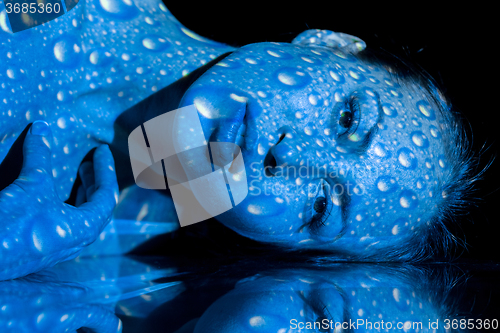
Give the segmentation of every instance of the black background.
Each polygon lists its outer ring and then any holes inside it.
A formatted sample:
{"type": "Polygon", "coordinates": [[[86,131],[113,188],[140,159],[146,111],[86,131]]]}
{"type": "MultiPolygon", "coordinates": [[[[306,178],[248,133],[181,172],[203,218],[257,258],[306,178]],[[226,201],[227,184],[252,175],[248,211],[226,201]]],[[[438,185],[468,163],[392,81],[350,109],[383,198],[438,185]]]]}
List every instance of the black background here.
{"type": "MultiPolygon", "coordinates": [[[[333,2],[304,1],[299,5],[295,2],[286,3],[279,7],[270,7],[271,2],[247,1],[194,3],[164,0],[165,4],[176,18],[188,28],[205,37],[235,46],[264,41],[289,42],[299,33],[308,29],[326,29],[358,36],[366,42],[369,47],[381,47],[393,53],[407,55],[433,76],[438,83],[444,87],[455,108],[463,114],[472,129],[474,152],[484,151],[478,165],[481,170],[498,152],[498,140],[500,129],[497,114],[500,110],[496,105],[500,96],[497,43],[498,26],[494,22],[494,8],[486,6],[480,7],[465,3],[459,7],[456,2],[449,6],[435,6],[405,3],[401,5],[373,3],[369,5],[356,2],[332,4],[333,2]]],[[[462,259],[500,260],[500,231],[497,212],[500,195],[499,159],[484,174],[483,180],[477,183],[479,190],[472,196],[478,199],[466,216],[458,218],[454,234],[467,240],[467,250],[454,254],[462,259]]]]}

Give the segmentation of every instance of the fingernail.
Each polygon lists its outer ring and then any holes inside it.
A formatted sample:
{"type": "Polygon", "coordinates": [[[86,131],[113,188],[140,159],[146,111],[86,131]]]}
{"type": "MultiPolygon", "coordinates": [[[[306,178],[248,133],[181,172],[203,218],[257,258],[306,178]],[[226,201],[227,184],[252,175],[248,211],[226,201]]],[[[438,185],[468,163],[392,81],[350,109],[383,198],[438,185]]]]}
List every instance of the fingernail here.
{"type": "Polygon", "coordinates": [[[34,122],[33,123],[30,129],[30,133],[34,135],[47,136],[49,133],[50,135],[50,128],[48,123],[44,121],[38,120],[34,122]]]}

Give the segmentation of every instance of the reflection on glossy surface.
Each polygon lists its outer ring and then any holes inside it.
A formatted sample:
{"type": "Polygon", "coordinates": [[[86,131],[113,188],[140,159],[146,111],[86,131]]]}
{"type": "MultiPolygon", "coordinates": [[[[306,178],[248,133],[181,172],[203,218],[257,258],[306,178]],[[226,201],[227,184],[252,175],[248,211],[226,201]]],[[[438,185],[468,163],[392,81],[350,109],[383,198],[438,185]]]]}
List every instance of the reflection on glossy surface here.
{"type": "Polygon", "coordinates": [[[0,283],[0,332],[57,332],[74,331],[84,326],[96,332],[171,332],[178,333],[271,332],[275,333],[316,332],[481,332],[480,323],[485,327],[488,319],[491,333],[499,324],[495,304],[498,300],[497,282],[500,272],[498,265],[478,266],[453,266],[448,264],[408,265],[354,264],[307,264],[285,262],[281,260],[255,260],[247,258],[234,262],[206,259],[202,265],[181,258],[138,257],[108,257],[78,258],[24,278],[0,283]],[[453,323],[458,328],[464,320],[475,329],[454,330],[453,323]]]}
{"type": "Polygon", "coordinates": [[[143,316],[159,305],[145,296],[154,291],[162,295],[162,303],[183,290],[180,282],[158,283],[151,282],[159,277],[176,275],[175,269],[157,269],[124,257],[98,258],[78,259],[61,264],[53,268],[19,279],[0,282],[0,332],[59,332],[74,331],[80,328],[87,328],[95,332],[122,332],[122,323],[114,314],[127,311],[126,304],[131,297],[142,300],[141,313],[128,313],[128,315],[143,316]]]}
{"type": "Polygon", "coordinates": [[[348,331],[353,328],[356,332],[373,331],[390,331],[394,329],[406,332],[434,332],[433,327],[439,328],[435,332],[444,332],[443,319],[452,318],[453,314],[445,303],[447,286],[435,285],[435,278],[430,278],[424,270],[410,267],[397,267],[374,265],[342,265],[326,270],[289,269],[261,274],[252,279],[238,283],[235,289],[218,300],[206,311],[197,323],[194,332],[334,332],[348,331]],[[435,323],[430,329],[429,323],[435,323]]]}

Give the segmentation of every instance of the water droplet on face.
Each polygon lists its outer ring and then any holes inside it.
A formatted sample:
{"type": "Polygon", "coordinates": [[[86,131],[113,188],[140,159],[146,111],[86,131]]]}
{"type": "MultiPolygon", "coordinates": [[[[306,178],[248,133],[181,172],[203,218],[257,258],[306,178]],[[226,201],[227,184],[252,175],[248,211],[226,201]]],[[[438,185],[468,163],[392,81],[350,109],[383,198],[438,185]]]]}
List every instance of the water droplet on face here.
{"type": "Polygon", "coordinates": [[[423,100],[422,100],[418,102],[417,101],[416,106],[421,113],[422,114],[427,118],[430,120],[434,120],[435,118],[435,113],[433,109],[427,101],[423,100]]]}
{"type": "Polygon", "coordinates": [[[433,169],[434,168],[432,163],[430,159],[427,158],[425,161],[425,164],[426,168],[431,169],[433,169]]]}
{"type": "Polygon", "coordinates": [[[311,105],[318,105],[319,102],[321,98],[321,95],[317,93],[311,93],[313,94],[309,95],[309,103],[311,103],[311,105]]]}
{"type": "Polygon", "coordinates": [[[336,70],[330,70],[329,73],[333,80],[340,84],[344,83],[345,81],[344,77],[336,70]]]}
{"type": "Polygon", "coordinates": [[[334,93],[334,98],[336,102],[341,102],[344,98],[345,95],[342,89],[337,89],[334,93]]]}
{"type": "Polygon", "coordinates": [[[266,152],[264,148],[260,142],[258,145],[258,154],[261,155],[265,155],[266,152]]]}
{"type": "Polygon", "coordinates": [[[397,185],[396,180],[389,176],[382,176],[377,179],[375,183],[377,187],[377,188],[380,192],[389,193],[393,192],[397,187],[397,185]]]}
{"type": "Polygon", "coordinates": [[[438,139],[442,136],[441,135],[439,131],[435,126],[431,125],[430,127],[429,125],[429,131],[430,129],[431,136],[437,139],[438,139]]]}
{"type": "Polygon", "coordinates": [[[373,150],[376,156],[380,157],[381,158],[386,157],[388,154],[388,152],[386,148],[383,144],[379,143],[376,143],[374,146],[373,150]]]}
{"type": "Polygon", "coordinates": [[[301,71],[294,68],[284,68],[279,71],[276,76],[279,82],[288,86],[292,86],[298,88],[307,85],[311,81],[311,77],[307,74],[301,71]]]}
{"type": "Polygon", "coordinates": [[[448,165],[446,162],[445,157],[442,155],[441,154],[438,158],[438,163],[440,167],[440,168],[445,169],[447,169],[448,165]]]}
{"type": "Polygon", "coordinates": [[[399,200],[400,206],[406,209],[413,209],[417,207],[418,205],[418,198],[415,192],[414,192],[410,190],[403,190],[400,195],[399,200]]]}
{"type": "Polygon", "coordinates": [[[393,235],[397,235],[399,232],[399,225],[395,225],[392,229],[392,231],[391,231],[393,235]]]}
{"type": "Polygon", "coordinates": [[[424,190],[426,187],[426,183],[424,179],[420,177],[420,178],[417,179],[416,184],[416,188],[420,190],[424,190]]]}
{"type": "Polygon", "coordinates": [[[416,168],[418,163],[418,160],[412,151],[408,148],[404,147],[397,151],[398,156],[398,160],[401,165],[406,168],[412,170],[416,168]]]}
{"type": "Polygon", "coordinates": [[[62,129],[66,128],[67,125],[66,120],[66,119],[62,117],[58,119],[57,122],[58,127],[62,129]]]}
{"type": "Polygon", "coordinates": [[[356,81],[361,82],[365,80],[365,76],[357,70],[352,68],[349,71],[349,76],[356,80],[356,81]]]}
{"type": "Polygon", "coordinates": [[[200,96],[195,98],[194,99],[193,103],[200,114],[206,118],[211,119],[216,119],[220,117],[221,117],[221,115],[218,109],[214,108],[210,102],[205,98],[200,96]]]}
{"type": "Polygon", "coordinates": [[[398,114],[396,109],[391,105],[386,103],[382,105],[382,109],[385,115],[392,118],[397,116],[398,114]]]}
{"type": "Polygon", "coordinates": [[[15,73],[13,69],[8,69],[6,73],[7,73],[7,76],[11,79],[15,79],[15,73]]]}
{"type": "Polygon", "coordinates": [[[416,131],[412,133],[411,132],[411,137],[412,141],[417,147],[421,148],[425,148],[429,147],[429,141],[426,135],[424,134],[420,131],[416,131]]]}
{"type": "Polygon", "coordinates": [[[275,57],[280,58],[281,56],[277,53],[271,50],[268,50],[267,53],[272,56],[275,57]]]}

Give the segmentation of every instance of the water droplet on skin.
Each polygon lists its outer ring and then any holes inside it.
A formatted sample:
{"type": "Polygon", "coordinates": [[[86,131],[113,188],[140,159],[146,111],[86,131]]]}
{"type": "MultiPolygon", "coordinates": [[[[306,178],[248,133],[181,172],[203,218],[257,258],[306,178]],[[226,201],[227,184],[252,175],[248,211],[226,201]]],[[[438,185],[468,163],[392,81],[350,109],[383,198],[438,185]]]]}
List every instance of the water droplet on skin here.
{"type": "Polygon", "coordinates": [[[440,157],[438,161],[439,166],[443,169],[446,169],[447,167],[447,165],[443,157],[440,157]]]}
{"type": "Polygon", "coordinates": [[[399,289],[395,288],[394,290],[393,288],[393,296],[397,303],[398,302],[400,301],[400,293],[399,289]]]}
{"type": "Polygon", "coordinates": [[[434,120],[435,118],[435,113],[434,111],[428,102],[423,100],[418,102],[417,101],[416,105],[418,109],[424,116],[430,120],[434,120]]]}
{"type": "Polygon", "coordinates": [[[305,127],[304,130],[305,134],[310,135],[308,136],[312,135],[312,131],[309,127],[305,127]]]}
{"type": "Polygon", "coordinates": [[[399,199],[400,206],[406,209],[414,209],[417,205],[418,207],[418,200],[417,196],[414,191],[408,190],[403,190],[401,193],[399,199]]]}
{"type": "Polygon", "coordinates": [[[441,137],[441,135],[439,131],[435,126],[431,125],[430,127],[429,125],[429,129],[432,137],[437,138],[437,139],[441,137]]]}
{"type": "Polygon", "coordinates": [[[99,4],[98,8],[100,8],[103,13],[111,17],[119,19],[131,19],[135,17],[138,13],[138,11],[134,4],[131,0],[99,0],[99,4]]]}
{"type": "Polygon", "coordinates": [[[397,235],[399,232],[399,227],[400,226],[396,225],[392,228],[392,233],[393,235],[397,235]]]}
{"type": "Polygon", "coordinates": [[[266,152],[264,148],[260,142],[258,145],[258,154],[261,155],[265,155],[265,151],[266,152]]]}
{"type": "Polygon", "coordinates": [[[216,119],[221,117],[221,114],[220,114],[218,109],[214,108],[208,100],[203,97],[196,97],[193,102],[193,103],[200,114],[206,118],[211,119],[216,119]]]}
{"type": "Polygon", "coordinates": [[[297,112],[296,111],[295,116],[297,119],[301,119],[303,116],[301,112],[297,112]]]}
{"type": "Polygon", "coordinates": [[[243,96],[239,96],[233,93],[231,93],[230,96],[230,98],[238,102],[242,103],[246,103],[248,100],[248,98],[243,96]]]}
{"type": "Polygon", "coordinates": [[[65,118],[62,117],[58,119],[57,122],[58,127],[62,129],[66,128],[67,123],[66,122],[65,118]]]}
{"type": "Polygon", "coordinates": [[[421,190],[425,189],[426,185],[425,187],[425,180],[422,178],[418,178],[416,182],[416,188],[420,190],[421,190]]]}
{"type": "Polygon", "coordinates": [[[315,105],[317,105],[318,101],[318,97],[315,95],[310,95],[308,99],[310,103],[310,104],[315,105]]]}
{"type": "Polygon", "coordinates": [[[142,41],[142,45],[147,49],[152,51],[159,52],[164,50],[170,45],[165,38],[164,38],[160,36],[147,36],[149,37],[145,37],[142,41]]]}
{"type": "Polygon", "coordinates": [[[429,142],[427,136],[420,131],[416,131],[411,134],[411,138],[413,143],[420,148],[426,148],[429,146],[429,142]]]}
{"type": "Polygon", "coordinates": [[[378,190],[381,192],[389,193],[395,190],[397,186],[395,179],[394,179],[389,176],[381,176],[375,181],[378,190]]]}
{"type": "Polygon", "coordinates": [[[387,155],[387,151],[384,146],[380,143],[376,143],[374,146],[374,151],[375,155],[382,158],[386,156],[387,155]]]}
{"type": "Polygon", "coordinates": [[[298,82],[296,82],[294,77],[289,75],[285,73],[281,73],[277,75],[280,82],[284,83],[284,84],[292,86],[296,84],[298,82]]]}
{"type": "Polygon", "coordinates": [[[382,107],[384,114],[388,116],[389,117],[396,117],[398,113],[397,112],[395,108],[392,105],[388,104],[383,104],[382,107]]]}
{"type": "Polygon", "coordinates": [[[5,10],[2,10],[0,13],[0,26],[4,32],[8,33],[12,33],[11,29],[10,29],[8,24],[7,21],[7,15],[5,10]]]}
{"type": "Polygon", "coordinates": [[[14,70],[10,69],[8,69],[7,72],[7,76],[11,79],[15,79],[15,74],[14,70]]]}
{"type": "Polygon", "coordinates": [[[78,41],[72,36],[66,35],[60,39],[54,44],[53,51],[55,57],[60,63],[66,65],[64,66],[71,67],[76,66],[80,59],[80,49],[78,45],[77,46],[78,41]]]}
{"type": "Polygon", "coordinates": [[[253,215],[264,217],[265,216],[269,217],[279,215],[286,211],[288,205],[282,204],[277,204],[277,201],[272,199],[278,199],[282,200],[281,198],[270,195],[260,195],[258,196],[248,196],[246,200],[247,204],[246,208],[249,213],[253,215]]]}
{"type": "Polygon", "coordinates": [[[268,49],[267,53],[272,56],[275,57],[280,58],[281,56],[277,53],[273,51],[269,50],[268,49]]]}
{"type": "Polygon", "coordinates": [[[408,169],[415,169],[418,163],[418,159],[415,156],[413,152],[409,149],[405,147],[399,150],[397,154],[398,154],[398,160],[400,164],[404,167],[408,169]]]}
{"type": "Polygon", "coordinates": [[[345,82],[345,80],[343,76],[341,75],[336,71],[329,71],[329,73],[333,80],[339,83],[341,83],[345,82]]]}

